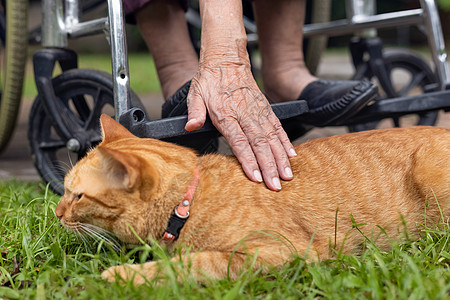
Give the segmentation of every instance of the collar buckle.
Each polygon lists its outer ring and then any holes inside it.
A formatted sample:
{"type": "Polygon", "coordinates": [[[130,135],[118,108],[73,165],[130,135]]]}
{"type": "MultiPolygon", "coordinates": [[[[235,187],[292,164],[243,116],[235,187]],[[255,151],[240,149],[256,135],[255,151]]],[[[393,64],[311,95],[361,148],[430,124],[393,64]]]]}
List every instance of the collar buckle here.
{"type": "Polygon", "coordinates": [[[179,208],[178,204],[174,210],[174,214],[178,217],[182,219],[187,219],[189,216],[189,211],[184,212],[187,213],[184,216],[182,215],[178,212],[178,206],[179,208]]]}
{"type": "Polygon", "coordinates": [[[189,209],[196,189],[198,184],[199,178],[199,170],[197,166],[194,173],[194,177],[183,198],[179,204],[175,208],[169,219],[168,225],[164,233],[163,232],[162,240],[167,241],[173,241],[177,239],[179,235],[182,228],[189,217],[189,209]]]}

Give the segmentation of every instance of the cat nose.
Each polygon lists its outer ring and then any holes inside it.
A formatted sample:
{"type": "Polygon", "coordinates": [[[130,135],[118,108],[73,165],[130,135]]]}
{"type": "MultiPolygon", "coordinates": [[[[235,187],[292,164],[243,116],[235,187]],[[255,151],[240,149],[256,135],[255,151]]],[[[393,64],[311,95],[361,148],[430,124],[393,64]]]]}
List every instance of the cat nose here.
{"type": "Polygon", "coordinates": [[[63,216],[63,214],[60,214],[56,211],[58,210],[55,210],[55,214],[57,218],[61,220],[61,219],[63,216]]]}
{"type": "Polygon", "coordinates": [[[65,210],[65,206],[62,204],[62,200],[58,205],[56,209],[55,210],[55,214],[57,218],[61,220],[64,215],[65,210]]]}

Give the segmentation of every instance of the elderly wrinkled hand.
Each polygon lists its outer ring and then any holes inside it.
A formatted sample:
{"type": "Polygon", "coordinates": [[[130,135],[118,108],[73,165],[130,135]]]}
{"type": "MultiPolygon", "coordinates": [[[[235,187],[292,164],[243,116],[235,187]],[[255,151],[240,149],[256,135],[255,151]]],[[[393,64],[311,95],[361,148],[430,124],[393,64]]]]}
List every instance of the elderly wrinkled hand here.
{"type": "Polygon", "coordinates": [[[258,182],[264,181],[269,189],[276,191],[281,189],[280,177],[285,180],[291,180],[293,176],[288,158],[296,155],[294,149],[282,127],[278,119],[273,112],[267,100],[258,87],[252,76],[248,59],[240,59],[229,61],[224,61],[219,57],[212,56],[203,58],[199,71],[192,81],[188,101],[189,120],[185,129],[189,131],[201,128],[204,124],[207,111],[215,126],[227,140],[237,158],[242,165],[244,171],[251,180],[258,182]]]}

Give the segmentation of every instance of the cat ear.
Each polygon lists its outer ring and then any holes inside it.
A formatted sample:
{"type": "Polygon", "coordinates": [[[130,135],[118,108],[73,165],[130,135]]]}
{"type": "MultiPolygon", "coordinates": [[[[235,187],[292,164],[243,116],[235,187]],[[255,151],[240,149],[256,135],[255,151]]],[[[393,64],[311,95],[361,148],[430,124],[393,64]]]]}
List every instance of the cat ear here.
{"type": "Polygon", "coordinates": [[[123,138],[127,138],[136,137],[119,123],[106,114],[102,114],[100,118],[100,123],[102,131],[103,141],[103,143],[106,143],[114,141],[123,138]]]}
{"type": "Polygon", "coordinates": [[[100,146],[97,147],[97,150],[100,156],[100,161],[106,177],[108,178],[108,182],[116,187],[124,188],[130,191],[140,183],[140,166],[141,164],[138,158],[131,154],[100,146]]]}

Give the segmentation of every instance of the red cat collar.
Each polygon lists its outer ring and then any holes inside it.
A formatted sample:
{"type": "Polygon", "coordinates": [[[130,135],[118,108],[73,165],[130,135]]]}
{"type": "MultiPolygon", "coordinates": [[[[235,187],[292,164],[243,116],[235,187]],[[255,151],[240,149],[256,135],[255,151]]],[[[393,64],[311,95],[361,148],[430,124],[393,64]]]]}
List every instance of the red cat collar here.
{"type": "Polygon", "coordinates": [[[180,203],[175,208],[169,219],[168,225],[163,235],[162,240],[167,241],[173,241],[177,239],[179,235],[182,228],[187,220],[189,216],[189,209],[195,192],[198,184],[199,178],[199,171],[197,166],[194,172],[194,177],[191,183],[183,197],[180,203]]]}

